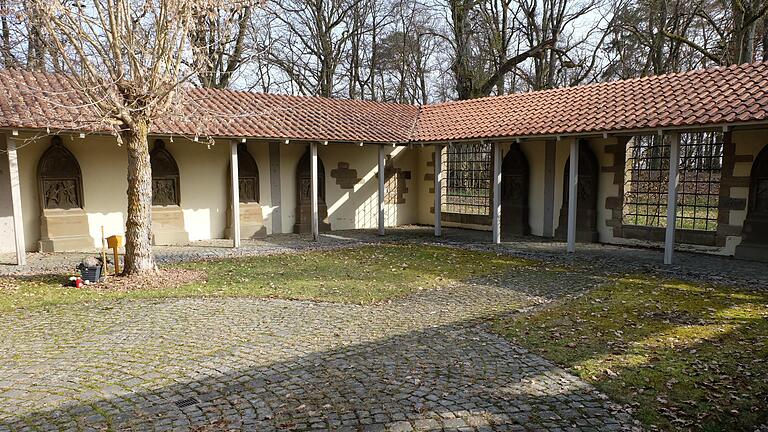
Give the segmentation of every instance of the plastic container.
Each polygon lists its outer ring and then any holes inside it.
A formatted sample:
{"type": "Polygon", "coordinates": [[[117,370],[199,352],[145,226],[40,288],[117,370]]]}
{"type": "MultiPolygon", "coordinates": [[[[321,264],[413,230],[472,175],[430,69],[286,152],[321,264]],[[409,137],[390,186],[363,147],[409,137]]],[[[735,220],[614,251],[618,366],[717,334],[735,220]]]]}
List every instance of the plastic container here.
{"type": "Polygon", "coordinates": [[[79,268],[81,275],[82,281],[88,281],[92,283],[96,283],[100,281],[101,273],[102,266],[91,266],[93,267],[80,266],[79,268]]]}

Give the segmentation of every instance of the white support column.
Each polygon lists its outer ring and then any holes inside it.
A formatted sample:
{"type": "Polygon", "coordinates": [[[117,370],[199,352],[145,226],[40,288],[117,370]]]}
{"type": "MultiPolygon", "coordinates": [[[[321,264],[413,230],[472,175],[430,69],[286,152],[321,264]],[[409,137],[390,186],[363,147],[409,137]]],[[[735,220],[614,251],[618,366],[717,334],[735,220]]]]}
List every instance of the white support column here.
{"type": "Polygon", "coordinates": [[[667,221],[665,237],[664,260],[664,264],[671,265],[673,260],[675,236],[676,222],[677,189],[679,182],[678,168],[679,164],[679,159],[680,137],[679,133],[670,133],[670,152],[669,175],[667,205],[667,221]]]}
{"type": "Polygon", "coordinates": [[[502,179],[501,166],[501,144],[497,143],[494,143],[493,166],[493,222],[493,244],[501,244],[501,183],[502,179]]]}
{"type": "Polygon", "coordinates": [[[381,236],[385,235],[385,157],[384,144],[379,144],[378,149],[378,234],[381,236]]]}
{"type": "Polygon", "coordinates": [[[434,211],[435,220],[434,227],[435,236],[440,237],[442,233],[441,224],[441,202],[442,180],[442,153],[443,145],[435,145],[434,172],[434,188],[435,192],[434,211]]]}
{"type": "Polygon", "coordinates": [[[571,141],[569,165],[569,189],[567,239],[567,253],[575,253],[576,231],[576,219],[578,195],[579,141],[576,137],[571,141]]]}
{"type": "Polygon", "coordinates": [[[231,179],[232,219],[231,223],[232,231],[233,248],[238,248],[241,244],[240,207],[239,186],[238,144],[238,141],[232,141],[230,144],[230,168],[231,179]]]}
{"type": "Polygon", "coordinates": [[[313,240],[318,241],[319,239],[318,203],[318,183],[317,179],[318,175],[318,160],[317,143],[313,142],[310,145],[310,162],[311,168],[310,172],[311,176],[311,223],[313,240]]]}
{"type": "Polygon", "coordinates": [[[25,242],[24,229],[22,210],[20,184],[16,138],[8,137],[7,142],[7,152],[9,168],[9,173],[11,189],[12,206],[14,229],[17,265],[22,266],[26,264],[25,242]]]}

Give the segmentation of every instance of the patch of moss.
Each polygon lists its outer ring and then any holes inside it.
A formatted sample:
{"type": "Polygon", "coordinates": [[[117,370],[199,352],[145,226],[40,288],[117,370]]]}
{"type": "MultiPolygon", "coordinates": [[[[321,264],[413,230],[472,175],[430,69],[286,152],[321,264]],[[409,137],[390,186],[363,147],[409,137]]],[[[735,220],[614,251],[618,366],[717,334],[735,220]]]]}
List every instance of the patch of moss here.
{"type": "Polygon", "coordinates": [[[616,400],[634,407],[636,417],[647,426],[668,430],[685,429],[708,430],[752,430],[768,419],[768,293],[732,289],[636,276],[621,279],[597,289],[578,299],[571,299],[540,312],[496,321],[496,330],[513,341],[569,369],[616,400]]]}

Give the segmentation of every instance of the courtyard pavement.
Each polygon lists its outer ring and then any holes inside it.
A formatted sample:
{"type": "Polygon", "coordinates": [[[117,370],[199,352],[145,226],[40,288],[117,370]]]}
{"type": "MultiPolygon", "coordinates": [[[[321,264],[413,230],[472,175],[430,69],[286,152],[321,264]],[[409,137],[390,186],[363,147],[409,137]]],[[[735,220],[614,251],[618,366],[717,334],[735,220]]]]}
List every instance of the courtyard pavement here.
{"type": "Polygon", "coordinates": [[[637,426],[626,409],[614,404],[589,385],[547,361],[492,334],[486,327],[487,318],[544,305],[565,295],[576,295],[601,281],[583,272],[540,272],[518,269],[501,277],[468,281],[445,289],[420,291],[405,299],[381,305],[363,306],[247,298],[128,301],[62,306],[48,309],[22,310],[0,315],[0,430],[188,430],[197,431],[244,430],[260,431],[289,430],[409,431],[414,430],[627,430],[637,426]]]}
{"type": "MultiPolygon", "coordinates": [[[[156,248],[161,263],[335,248],[383,241],[436,243],[534,258],[547,265],[565,263],[575,272],[538,272],[534,269],[517,270],[500,277],[470,281],[445,289],[424,291],[395,302],[370,306],[243,298],[179,299],[103,302],[0,313],[0,430],[189,430],[197,432],[227,430],[394,430],[623,430],[638,428],[629,411],[611,402],[586,383],[545,360],[490,333],[487,319],[547,305],[565,296],[578,295],[603,281],[600,275],[639,272],[764,288],[768,287],[768,265],[679,252],[676,266],[663,266],[660,251],[580,244],[576,255],[565,255],[563,243],[521,239],[498,246],[489,245],[490,233],[447,229],[443,238],[436,240],[428,228],[408,227],[389,231],[383,240],[372,231],[333,232],[314,244],[302,236],[284,235],[247,243],[239,250],[228,249],[226,241],[199,242],[189,246],[156,248]]],[[[30,254],[26,269],[0,264],[0,273],[48,273],[69,270],[85,253],[65,254],[30,254]]]]}

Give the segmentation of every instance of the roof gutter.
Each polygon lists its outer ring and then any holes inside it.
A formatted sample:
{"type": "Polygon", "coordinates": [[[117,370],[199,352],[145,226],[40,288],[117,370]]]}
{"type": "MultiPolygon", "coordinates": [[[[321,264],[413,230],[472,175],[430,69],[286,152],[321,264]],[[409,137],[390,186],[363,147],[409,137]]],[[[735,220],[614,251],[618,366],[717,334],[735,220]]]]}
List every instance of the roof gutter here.
{"type": "Polygon", "coordinates": [[[527,140],[560,140],[570,138],[601,137],[605,138],[609,136],[644,135],[656,134],[662,132],[677,132],[709,130],[720,130],[727,132],[735,128],[754,126],[764,126],[768,125],[768,120],[759,120],[761,121],[743,122],[732,122],[697,125],[673,126],[650,128],[627,129],[556,134],[523,135],[496,136],[453,139],[422,141],[412,141],[411,144],[432,145],[451,143],[463,143],[483,141],[504,141],[527,140]]]}
{"type": "MultiPolygon", "coordinates": [[[[313,142],[324,143],[358,145],[362,144],[377,145],[381,144],[398,146],[419,145],[431,145],[457,143],[466,143],[482,141],[547,140],[558,140],[573,138],[598,137],[637,135],[647,135],[673,131],[682,132],[686,131],[719,130],[726,132],[736,128],[760,126],[768,125],[768,120],[745,122],[729,122],[697,125],[673,126],[649,128],[626,129],[556,134],[522,135],[497,136],[423,141],[416,140],[406,141],[335,140],[284,137],[204,135],[215,140],[243,140],[309,143],[313,142]]],[[[9,132],[15,135],[18,131],[31,132],[43,132],[46,136],[58,134],[78,134],[84,139],[83,132],[79,130],[60,129],[56,131],[38,128],[25,128],[3,127],[0,131],[9,132]]],[[[150,137],[182,137],[191,141],[199,142],[201,137],[193,137],[183,134],[155,133],[149,132],[150,137]]],[[[107,132],[87,132],[88,135],[101,136],[114,136],[107,132]]]]}

